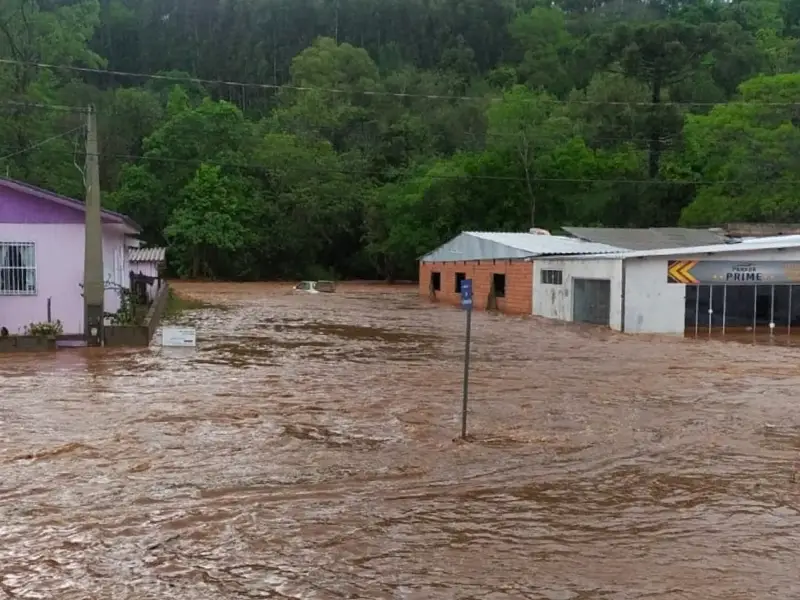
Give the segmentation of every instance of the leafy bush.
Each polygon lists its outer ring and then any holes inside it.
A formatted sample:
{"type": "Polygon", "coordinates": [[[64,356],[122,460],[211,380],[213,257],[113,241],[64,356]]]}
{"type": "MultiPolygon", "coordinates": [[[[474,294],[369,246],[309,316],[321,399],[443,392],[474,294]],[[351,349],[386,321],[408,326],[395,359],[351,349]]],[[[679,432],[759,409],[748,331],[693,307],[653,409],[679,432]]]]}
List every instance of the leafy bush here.
{"type": "Polygon", "coordinates": [[[56,320],[55,322],[46,322],[32,323],[25,327],[25,334],[30,336],[53,337],[63,334],[63,326],[60,320],[56,320]]]}

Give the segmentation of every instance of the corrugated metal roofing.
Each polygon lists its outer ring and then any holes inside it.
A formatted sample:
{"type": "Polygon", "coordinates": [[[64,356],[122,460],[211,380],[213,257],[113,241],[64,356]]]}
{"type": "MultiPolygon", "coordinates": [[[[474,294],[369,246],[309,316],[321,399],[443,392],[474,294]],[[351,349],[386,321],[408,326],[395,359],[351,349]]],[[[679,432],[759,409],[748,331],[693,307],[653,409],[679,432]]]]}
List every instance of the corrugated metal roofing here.
{"type": "Polygon", "coordinates": [[[742,238],[741,241],[743,243],[756,243],[779,242],[794,242],[800,240],[800,235],[777,235],[779,236],[757,237],[752,237],[742,238]]]}
{"type": "Polygon", "coordinates": [[[683,228],[599,228],[566,227],[562,228],[574,237],[587,241],[601,243],[631,250],[647,250],[667,248],[694,247],[724,243],[725,236],[708,230],[683,228]]]}
{"type": "Polygon", "coordinates": [[[706,254],[719,254],[765,250],[793,249],[800,248],[800,236],[782,236],[776,239],[762,240],[754,240],[747,242],[728,243],[682,248],[667,248],[650,250],[597,254],[581,257],[604,259],[610,258],[619,259],[654,257],[700,256],[706,254]]]}
{"type": "Polygon", "coordinates": [[[537,256],[556,255],[612,253],[619,253],[622,248],[565,237],[513,232],[473,232],[462,233],[421,258],[422,262],[440,262],[509,259],[523,259],[537,256]]]}
{"type": "Polygon", "coordinates": [[[129,256],[129,262],[163,262],[165,259],[165,248],[157,247],[153,247],[151,248],[141,248],[131,249],[129,256]]]}

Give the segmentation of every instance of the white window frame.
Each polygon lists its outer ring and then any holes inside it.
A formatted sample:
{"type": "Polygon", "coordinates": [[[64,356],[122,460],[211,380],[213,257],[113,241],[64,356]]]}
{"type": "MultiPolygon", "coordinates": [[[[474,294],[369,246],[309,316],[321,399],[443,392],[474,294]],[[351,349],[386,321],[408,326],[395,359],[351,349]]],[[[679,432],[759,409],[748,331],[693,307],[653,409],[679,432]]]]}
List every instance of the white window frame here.
{"type": "Polygon", "coordinates": [[[35,296],[38,292],[38,278],[36,256],[36,242],[12,242],[0,241],[0,296],[35,296]],[[9,253],[12,249],[16,249],[20,258],[20,264],[9,264],[9,253]]]}

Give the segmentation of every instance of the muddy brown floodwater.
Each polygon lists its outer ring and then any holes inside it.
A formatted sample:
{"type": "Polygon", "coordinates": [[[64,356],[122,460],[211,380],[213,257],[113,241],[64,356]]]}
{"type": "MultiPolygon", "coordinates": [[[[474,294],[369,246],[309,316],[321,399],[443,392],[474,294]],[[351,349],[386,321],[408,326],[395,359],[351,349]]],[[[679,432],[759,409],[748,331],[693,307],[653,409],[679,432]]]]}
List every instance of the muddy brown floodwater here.
{"type": "Polygon", "coordinates": [[[458,444],[464,314],[418,300],[410,288],[347,286],[334,295],[291,295],[283,285],[184,285],[182,291],[228,307],[184,314],[182,320],[198,326],[197,350],[64,351],[54,355],[4,355],[0,361],[0,598],[71,600],[206,600],[248,598],[349,599],[786,599],[800,597],[800,484],[790,482],[800,443],[800,349],[622,335],[556,323],[476,314],[474,320],[472,443],[458,444]]]}

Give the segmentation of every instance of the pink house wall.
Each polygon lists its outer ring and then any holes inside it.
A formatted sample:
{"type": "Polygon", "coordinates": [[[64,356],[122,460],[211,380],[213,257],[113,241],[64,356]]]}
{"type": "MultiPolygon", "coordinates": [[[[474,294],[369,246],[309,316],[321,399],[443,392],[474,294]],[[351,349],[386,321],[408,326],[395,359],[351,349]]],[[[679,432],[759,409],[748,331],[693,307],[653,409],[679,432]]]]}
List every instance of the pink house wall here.
{"type": "MultiPolygon", "coordinates": [[[[80,285],[83,281],[84,261],[84,224],[4,224],[0,223],[0,242],[35,242],[37,280],[37,292],[35,296],[0,296],[0,326],[4,326],[12,333],[22,333],[25,326],[33,322],[41,322],[47,320],[47,299],[51,298],[51,311],[53,320],[61,320],[65,333],[83,333],[83,299],[80,285]]],[[[120,257],[126,254],[125,235],[117,226],[105,225],[103,240],[103,256],[106,279],[127,286],[125,264],[119,265],[120,257]],[[115,269],[115,253],[117,265],[115,269]]],[[[119,293],[107,288],[105,295],[105,311],[114,312],[119,309],[119,293]]]]}
{"type": "MultiPolygon", "coordinates": [[[[0,242],[20,243],[33,241],[35,248],[37,290],[35,295],[22,296],[0,295],[0,327],[5,327],[12,333],[21,333],[29,323],[47,321],[47,302],[50,297],[52,319],[63,323],[65,333],[83,333],[83,301],[81,284],[83,280],[85,231],[83,205],[64,198],[48,199],[48,192],[0,179],[0,242]]],[[[103,211],[103,257],[106,282],[128,287],[128,273],[130,268],[127,258],[126,236],[137,232],[122,216],[103,211]]],[[[106,312],[114,312],[119,309],[119,291],[107,288],[104,299],[106,312]]]]}

